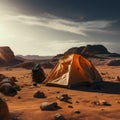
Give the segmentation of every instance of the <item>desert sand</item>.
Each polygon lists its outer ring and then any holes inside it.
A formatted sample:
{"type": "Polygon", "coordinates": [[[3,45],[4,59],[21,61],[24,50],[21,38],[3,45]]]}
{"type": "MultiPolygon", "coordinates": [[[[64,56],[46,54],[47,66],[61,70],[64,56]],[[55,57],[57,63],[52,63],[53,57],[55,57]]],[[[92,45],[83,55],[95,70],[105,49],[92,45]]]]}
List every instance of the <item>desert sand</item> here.
{"type": "MultiPolygon", "coordinates": [[[[16,96],[12,97],[8,96],[6,96],[0,93],[0,96],[5,99],[8,105],[12,120],[54,120],[54,117],[56,113],[60,113],[64,116],[66,120],[119,120],[120,118],[120,82],[118,79],[117,81],[117,76],[120,76],[120,67],[118,66],[97,65],[96,67],[103,78],[104,82],[105,80],[106,82],[102,84],[102,90],[96,89],[94,89],[89,86],[85,87],[81,87],[78,89],[69,89],[57,87],[52,87],[44,86],[40,84],[36,86],[33,86],[31,75],[31,70],[26,69],[22,68],[14,68],[8,69],[4,68],[4,67],[0,69],[0,73],[10,77],[15,76],[18,82],[16,82],[20,87],[21,85],[21,89],[16,96]],[[41,102],[57,102],[58,104],[61,108],[57,110],[53,111],[41,111],[40,106],[41,102]],[[68,94],[71,98],[69,103],[62,101],[59,100],[55,97],[62,94],[68,94]],[[43,91],[47,97],[45,98],[35,98],[33,97],[34,93],[39,90],[43,91]],[[103,100],[107,101],[110,105],[111,106],[101,106],[94,104],[92,104],[96,101],[100,101],[98,100],[103,100]],[[78,111],[81,113],[76,113],[76,111],[78,111]]],[[[44,69],[45,73],[49,74],[50,70],[51,69],[44,69]]]]}

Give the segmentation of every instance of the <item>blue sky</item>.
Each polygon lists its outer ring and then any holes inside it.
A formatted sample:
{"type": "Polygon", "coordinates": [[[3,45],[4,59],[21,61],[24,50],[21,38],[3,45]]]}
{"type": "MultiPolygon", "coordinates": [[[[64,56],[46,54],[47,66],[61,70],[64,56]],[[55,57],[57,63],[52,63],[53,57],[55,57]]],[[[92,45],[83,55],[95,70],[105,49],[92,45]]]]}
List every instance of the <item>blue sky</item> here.
{"type": "Polygon", "coordinates": [[[0,3],[0,46],[10,46],[14,50],[15,54],[21,54],[25,55],[27,54],[50,55],[54,55],[65,52],[69,48],[77,46],[77,47],[88,44],[102,44],[106,46],[111,52],[115,52],[120,53],[119,44],[120,46],[120,18],[119,14],[120,8],[120,0],[1,0],[0,3]]]}

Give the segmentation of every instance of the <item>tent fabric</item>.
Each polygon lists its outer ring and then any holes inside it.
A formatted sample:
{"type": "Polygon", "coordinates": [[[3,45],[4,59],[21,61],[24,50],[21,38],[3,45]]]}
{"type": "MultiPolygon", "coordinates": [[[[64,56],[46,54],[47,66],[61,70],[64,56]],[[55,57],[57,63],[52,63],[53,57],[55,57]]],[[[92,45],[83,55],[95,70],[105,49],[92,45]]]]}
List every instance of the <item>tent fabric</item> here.
{"type": "Polygon", "coordinates": [[[89,60],[88,60],[82,56],[77,54],[68,54],[70,55],[66,55],[61,59],[60,59],[58,63],[55,67],[43,82],[43,83],[47,85],[58,86],[69,87],[69,88],[74,85],[77,85],[83,83],[89,83],[96,82],[101,80],[101,76],[100,75],[96,69],[89,60]]]}

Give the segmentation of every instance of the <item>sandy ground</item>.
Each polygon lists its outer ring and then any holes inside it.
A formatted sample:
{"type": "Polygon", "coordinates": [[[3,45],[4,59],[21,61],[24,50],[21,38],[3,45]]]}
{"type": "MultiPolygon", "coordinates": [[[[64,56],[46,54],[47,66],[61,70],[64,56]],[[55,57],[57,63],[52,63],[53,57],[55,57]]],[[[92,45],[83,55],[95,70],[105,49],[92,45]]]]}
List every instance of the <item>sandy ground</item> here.
{"type": "MultiPolygon", "coordinates": [[[[0,74],[3,74],[9,76],[15,76],[18,81],[17,84],[21,86],[22,89],[18,93],[16,96],[12,97],[5,96],[0,93],[0,97],[1,95],[6,101],[8,105],[10,113],[13,116],[17,118],[13,120],[54,120],[54,115],[57,113],[63,114],[66,119],[67,120],[119,120],[120,118],[120,81],[119,81],[115,78],[120,75],[120,67],[101,66],[97,66],[97,68],[102,75],[104,81],[106,81],[104,84],[104,88],[101,90],[94,90],[88,87],[89,88],[83,88],[85,87],[76,90],[72,90],[64,88],[50,87],[43,86],[39,85],[37,87],[33,86],[33,84],[31,81],[31,70],[24,69],[20,68],[16,68],[9,70],[4,69],[0,68],[0,74]],[[41,102],[46,102],[57,102],[58,104],[61,108],[56,111],[41,111],[40,106],[41,102]],[[71,97],[70,102],[71,100],[71,103],[67,103],[62,101],[60,101],[55,97],[63,93],[67,94],[71,97]],[[111,106],[98,106],[91,103],[98,100],[106,100],[109,104],[110,102],[111,106]],[[37,90],[43,91],[46,94],[47,98],[34,98],[33,95],[37,90]],[[78,110],[81,112],[79,114],[74,112],[78,110]],[[70,107],[68,106],[72,106],[72,108],[70,107]]],[[[46,73],[49,73],[50,70],[46,69],[48,70],[45,70],[46,73]]]]}

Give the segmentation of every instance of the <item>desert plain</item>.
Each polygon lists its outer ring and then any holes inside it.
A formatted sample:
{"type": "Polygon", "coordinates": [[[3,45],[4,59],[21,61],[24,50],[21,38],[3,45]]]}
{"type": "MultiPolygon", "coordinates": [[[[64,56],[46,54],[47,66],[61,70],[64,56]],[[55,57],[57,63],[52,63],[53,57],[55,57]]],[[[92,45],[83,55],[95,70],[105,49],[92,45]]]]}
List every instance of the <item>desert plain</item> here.
{"type": "MultiPolygon", "coordinates": [[[[97,70],[102,74],[103,80],[107,83],[104,83],[104,88],[102,88],[102,90],[93,89],[89,86],[85,88],[84,87],[80,89],[69,89],[57,87],[50,87],[39,84],[37,86],[33,86],[31,75],[31,70],[26,69],[22,68],[14,68],[8,69],[4,68],[4,67],[0,69],[0,73],[5,75],[8,76],[12,76],[16,77],[18,86],[21,86],[21,89],[16,96],[12,97],[8,96],[6,96],[0,93],[0,96],[7,102],[11,116],[12,119],[15,120],[50,120],[54,119],[55,114],[58,113],[62,114],[67,120],[119,120],[120,118],[120,82],[118,79],[117,81],[117,76],[120,76],[120,68],[118,65],[117,67],[104,65],[98,65],[96,66],[97,70]],[[58,104],[61,108],[57,110],[53,111],[42,111],[40,108],[40,104],[43,102],[57,102],[58,104]],[[57,96],[61,94],[68,94],[71,98],[69,103],[56,99],[56,95],[57,96]],[[34,93],[39,90],[45,92],[46,98],[35,98],[33,97],[34,93]],[[92,103],[95,101],[100,101],[98,100],[103,100],[107,101],[110,105],[111,106],[99,106],[92,103]],[[76,111],[78,111],[81,113],[76,113],[76,111]]],[[[51,69],[44,69],[45,73],[49,74],[50,70],[51,69]]]]}

